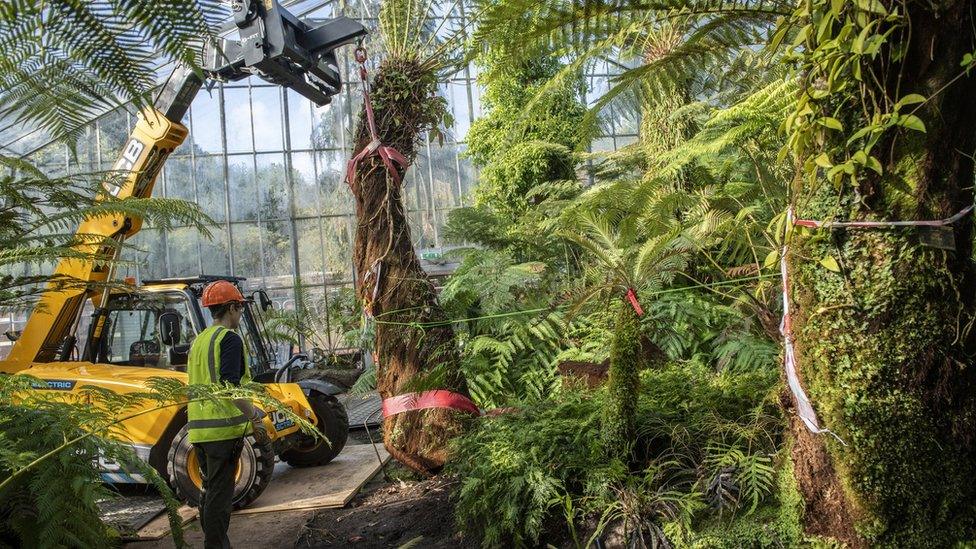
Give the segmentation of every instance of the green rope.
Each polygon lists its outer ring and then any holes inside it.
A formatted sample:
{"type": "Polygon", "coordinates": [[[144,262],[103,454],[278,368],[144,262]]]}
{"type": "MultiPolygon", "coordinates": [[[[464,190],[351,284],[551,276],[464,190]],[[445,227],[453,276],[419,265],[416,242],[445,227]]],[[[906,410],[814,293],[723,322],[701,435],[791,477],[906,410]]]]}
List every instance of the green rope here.
{"type": "MultiPolygon", "coordinates": [[[[552,311],[566,308],[570,305],[556,306],[516,311],[473,317],[424,323],[416,322],[402,322],[381,320],[377,317],[372,321],[378,324],[405,326],[420,329],[447,326],[455,323],[479,320],[484,320],[534,314],[546,311],[552,311]]],[[[736,278],[724,281],[700,284],[677,288],[671,288],[643,294],[643,297],[651,297],[697,289],[730,285],[770,278],[779,277],[779,272],[749,277],[736,278]]],[[[384,312],[379,317],[418,309],[420,306],[384,312]]]]}

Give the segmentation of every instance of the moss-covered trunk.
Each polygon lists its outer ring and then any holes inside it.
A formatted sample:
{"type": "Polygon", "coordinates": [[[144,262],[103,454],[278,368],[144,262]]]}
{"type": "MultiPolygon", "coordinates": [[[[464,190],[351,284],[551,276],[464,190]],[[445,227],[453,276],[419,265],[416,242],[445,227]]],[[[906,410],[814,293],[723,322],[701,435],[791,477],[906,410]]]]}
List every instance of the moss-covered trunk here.
{"type": "MultiPolygon", "coordinates": [[[[453,331],[449,324],[426,326],[443,322],[447,318],[438,303],[435,288],[422,269],[411,241],[409,224],[402,198],[402,190],[377,156],[370,156],[359,164],[352,187],[356,202],[357,226],[354,248],[358,298],[371,305],[373,314],[377,319],[375,348],[378,360],[377,385],[382,399],[399,395],[422,388],[447,389],[467,395],[467,388],[459,369],[453,331]],[[433,373],[436,379],[418,380],[433,373]]],[[[415,146],[420,133],[437,122],[436,78],[415,60],[386,60],[379,68],[372,83],[377,130],[382,142],[395,148],[412,161],[416,154],[415,146]]],[[[462,430],[464,413],[443,409],[404,412],[384,419],[383,428],[384,444],[394,458],[418,472],[431,472],[442,466],[447,458],[447,442],[462,430]]],[[[355,143],[356,151],[361,150],[371,142],[365,110],[360,113],[355,143]]]]}
{"type": "MultiPolygon", "coordinates": [[[[793,279],[794,325],[799,372],[822,422],[846,442],[846,447],[827,437],[810,434],[798,419],[793,419],[793,456],[797,480],[806,503],[804,524],[808,533],[839,539],[850,546],[941,547],[973,537],[976,416],[972,333],[974,286],[972,263],[972,217],[953,225],[955,251],[924,245],[931,231],[920,228],[818,231],[794,235],[789,265],[793,279]],[[822,266],[822,258],[836,258],[840,273],[822,266]]],[[[868,122],[860,105],[870,108],[872,97],[900,98],[917,92],[928,101],[905,109],[923,120],[926,130],[891,128],[871,152],[883,167],[884,176],[868,170],[833,184],[801,185],[796,202],[800,217],[823,219],[944,219],[973,203],[973,155],[976,141],[976,77],[961,75],[960,60],[973,49],[973,7],[969,1],[882,3],[889,8],[907,9],[908,23],[892,34],[877,59],[866,66],[859,96],[847,106],[820,114],[840,118],[846,131],[837,142],[868,122]]],[[[810,87],[823,89],[823,82],[811,82],[810,87]]]]}
{"type": "Polygon", "coordinates": [[[601,434],[608,455],[621,458],[626,462],[631,461],[633,448],[636,437],[636,407],[640,383],[639,374],[642,361],[642,344],[639,319],[633,308],[627,302],[620,303],[611,344],[609,377],[607,385],[608,399],[603,415],[601,434]]]}

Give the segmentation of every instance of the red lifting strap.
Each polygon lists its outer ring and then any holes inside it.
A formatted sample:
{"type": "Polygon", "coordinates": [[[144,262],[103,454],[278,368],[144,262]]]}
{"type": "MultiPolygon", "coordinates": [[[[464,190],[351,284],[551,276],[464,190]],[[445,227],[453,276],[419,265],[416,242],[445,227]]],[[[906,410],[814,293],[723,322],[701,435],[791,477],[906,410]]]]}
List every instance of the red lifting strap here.
{"type": "Polygon", "coordinates": [[[465,396],[448,390],[432,390],[419,393],[408,393],[384,399],[382,403],[383,416],[387,417],[409,411],[436,408],[445,408],[459,410],[480,416],[481,412],[474,402],[465,396]]]}
{"type": "Polygon", "coordinates": [[[356,61],[360,64],[360,75],[364,88],[364,106],[367,117],[368,128],[370,132],[371,142],[365,147],[348,162],[346,180],[348,185],[352,187],[359,162],[374,154],[378,154],[383,163],[397,185],[401,184],[399,169],[407,170],[409,163],[408,159],[394,148],[383,144],[378,135],[375,123],[375,117],[369,91],[368,78],[366,67],[366,50],[361,46],[356,49],[355,54],[356,61]]]}

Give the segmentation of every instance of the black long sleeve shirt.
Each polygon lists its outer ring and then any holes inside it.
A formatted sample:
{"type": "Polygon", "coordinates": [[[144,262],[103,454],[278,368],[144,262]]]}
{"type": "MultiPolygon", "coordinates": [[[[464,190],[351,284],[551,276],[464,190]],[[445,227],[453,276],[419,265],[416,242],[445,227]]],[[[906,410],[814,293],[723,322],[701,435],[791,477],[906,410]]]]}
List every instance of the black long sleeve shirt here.
{"type": "Polygon", "coordinates": [[[244,362],[244,347],[242,338],[235,332],[229,330],[220,343],[220,380],[239,386],[245,371],[244,362]]]}

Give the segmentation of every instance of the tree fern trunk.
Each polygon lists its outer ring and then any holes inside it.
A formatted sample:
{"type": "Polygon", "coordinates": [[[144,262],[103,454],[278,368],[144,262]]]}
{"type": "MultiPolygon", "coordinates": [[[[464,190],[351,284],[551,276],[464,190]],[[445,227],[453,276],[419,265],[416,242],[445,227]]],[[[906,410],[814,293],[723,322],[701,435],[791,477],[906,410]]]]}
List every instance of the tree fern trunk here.
{"type": "Polygon", "coordinates": [[[642,352],[639,319],[634,310],[628,303],[621,303],[614,329],[613,339],[611,346],[608,386],[608,400],[603,417],[602,434],[604,446],[609,456],[617,457],[627,462],[631,461],[634,442],[636,438],[636,409],[639,390],[639,374],[642,352]]]}
{"type": "MultiPolygon", "coordinates": [[[[352,185],[358,221],[354,247],[354,259],[358,276],[357,295],[361,300],[373,302],[372,312],[378,319],[375,347],[378,358],[377,386],[382,399],[422,389],[447,389],[467,395],[467,388],[459,370],[453,330],[449,324],[432,327],[414,326],[445,321],[446,315],[438,303],[435,288],[422,269],[412,244],[408,220],[402,198],[402,187],[393,180],[378,157],[372,156],[360,163],[352,185]],[[420,380],[430,374],[432,379],[420,380]]],[[[378,133],[384,144],[395,148],[412,161],[416,154],[415,146],[419,135],[437,122],[436,78],[415,60],[389,59],[379,67],[373,82],[373,95],[378,133]]],[[[442,466],[447,458],[447,441],[463,429],[463,413],[444,409],[405,412],[386,418],[383,424],[384,444],[393,457],[417,472],[431,472],[442,466]]],[[[364,109],[360,114],[355,143],[356,151],[361,150],[371,142],[364,109]]]]}
{"type": "MultiPolygon", "coordinates": [[[[798,484],[806,502],[806,532],[838,539],[850,546],[943,547],[973,537],[972,504],[976,471],[973,339],[969,324],[973,320],[972,217],[954,226],[955,252],[921,245],[922,229],[850,230],[797,238],[791,258],[797,355],[802,377],[824,423],[848,443],[845,447],[826,437],[811,435],[799,420],[793,420],[793,456],[798,484]],[[829,255],[839,260],[840,274],[822,267],[817,260],[829,255]]],[[[896,99],[915,92],[929,99],[915,112],[924,122],[927,131],[892,130],[874,149],[885,175],[862,175],[853,189],[846,179],[840,188],[827,182],[803,189],[797,201],[803,217],[826,218],[918,219],[945,218],[973,203],[973,152],[976,145],[976,77],[960,75],[962,54],[974,51],[972,2],[956,1],[931,4],[912,2],[896,6],[908,9],[909,25],[892,35],[874,70],[891,76],[873,84],[877,94],[896,99]]],[[[844,127],[858,129],[863,114],[860,107],[840,110],[844,127]]]]}

